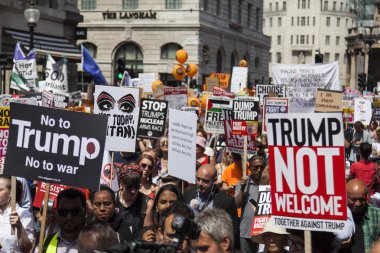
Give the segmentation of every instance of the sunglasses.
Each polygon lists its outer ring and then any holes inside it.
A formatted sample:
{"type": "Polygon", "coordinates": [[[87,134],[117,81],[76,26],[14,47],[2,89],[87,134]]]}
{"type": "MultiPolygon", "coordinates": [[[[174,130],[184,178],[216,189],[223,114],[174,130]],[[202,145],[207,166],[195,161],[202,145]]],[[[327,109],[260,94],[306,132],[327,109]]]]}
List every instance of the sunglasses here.
{"type": "Polygon", "coordinates": [[[149,165],[144,163],[142,163],[141,162],[140,167],[144,169],[149,168],[147,169],[151,170],[153,169],[153,165],[149,165]]]}
{"type": "Polygon", "coordinates": [[[160,142],[161,145],[165,145],[166,144],[167,146],[168,142],[169,141],[164,141],[160,142]]]}
{"type": "Polygon", "coordinates": [[[108,207],[112,205],[112,202],[111,201],[107,201],[105,202],[95,202],[92,204],[96,207],[101,207],[103,205],[106,207],[108,207]]]}
{"type": "Polygon", "coordinates": [[[254,168],[256,170],[260,168],[262,169],[265,167],[262,165],[255,165],[257,166],[252,166],[252,168],[254,168]]]}
{"type": "Polygon", "coordinates": [[[59,216],[64,217],[66,217],[70,212],[72,216],[78,216],[81,212],[82,214],[83,209],[58,209],[58,212],[59,216]]]}

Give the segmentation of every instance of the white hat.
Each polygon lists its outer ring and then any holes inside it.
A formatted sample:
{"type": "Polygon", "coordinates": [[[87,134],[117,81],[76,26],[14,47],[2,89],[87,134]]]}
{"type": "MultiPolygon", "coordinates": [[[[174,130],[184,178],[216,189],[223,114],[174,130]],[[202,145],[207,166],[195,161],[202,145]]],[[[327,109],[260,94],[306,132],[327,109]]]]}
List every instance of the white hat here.
{"type": "Polygon", "coordinates": [[[283,235],[287,235],[289,234],[284,227],[283,227],[276,225],[275,226],[274,218],[270,218],[264,225],[263,230],[264,231],[260,234],[252,237],[252,240],[255,242],[260,244],[264,244],[264,234],[269,232],[271,233],[283,235]]]}

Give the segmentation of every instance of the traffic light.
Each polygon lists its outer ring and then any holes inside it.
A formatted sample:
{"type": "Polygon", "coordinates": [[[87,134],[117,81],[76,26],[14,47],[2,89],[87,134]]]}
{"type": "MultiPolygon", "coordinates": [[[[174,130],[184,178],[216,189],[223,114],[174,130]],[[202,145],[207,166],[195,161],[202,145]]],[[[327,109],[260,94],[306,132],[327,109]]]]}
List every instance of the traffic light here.
{"type": "Polygon", "coordinates": [[[366,84],[366,74],[364,73],[359,73],[358,76],[358,84],[359,90],[365,90],[366,84]]]}
{"type": "Polygon", "coordinates": [[[323,63],[323,54],[315,54],[315,63],[323,63]]]}
{"type": "Polygon", "coordinates": [[[118,59],[117,62],[117,66],[116,71],[117,69],[116,77],[117,75],[117,80],[121,80],[123,76],[125,69],[125,64],[124,60],[120,59],[118,59]]]}

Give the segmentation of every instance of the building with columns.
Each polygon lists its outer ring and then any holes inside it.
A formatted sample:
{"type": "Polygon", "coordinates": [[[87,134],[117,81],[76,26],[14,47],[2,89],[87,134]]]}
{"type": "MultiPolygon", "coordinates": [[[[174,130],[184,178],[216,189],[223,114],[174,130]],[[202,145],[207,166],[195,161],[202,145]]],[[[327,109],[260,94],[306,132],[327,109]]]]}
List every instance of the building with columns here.
{"type": "MultiPolygon", "coordinates": [[[[250,82],[264,83],[268,81],[269,43],[269,38],[263,34],[262,28],[263,8],[263,0],[218,0],[212,1],[190,0],[78,0],[78,6],[84,19],[79,25],[86,36],[78,42],[83,44],[94,57],[108,82],[114,84],[118,82],[117,73],[118,66],[124,66],[134,78],[139,73],[159,73],[162,81],[168,85],[176,85],[171,73],[175,61],[175,52],[183,47],[188,53],[188,63],[195,63],[199,66],[198,84],[203,83],[206,76],[214,72],[230,73],[233,66],[237,66],[241,59],[247,59],[249,67],[249,78],[250,82]]],[[[84,82],[88,81],[90,77],[83,76],[84,82]]]]}
{"type": "MultiPolygon", "coordinates": [[[[264,3],[264,34],[271,36],[270,63],[299,64],[310,64],[315,63],[315,54],[323,54],[323,63],[338,61],[339,65],[339,77],[341,86],[349,84],[347,77],[347,59],[345,38],[348,34],[349,29],[357,26],[357,10],[350,0],[322,0],[318,1],[304,0],[293,0],[289,1],[281,0],[266,0],[264,3]]],[[[270,66],[269,71],[271,77],[270,66]]]]}
{"type": "MultiPolygon", "coordinates": [[[[81,59],[81,54],[76,45],[76,40],[75,33],[77,24],[83,20],[77,7],[77,0],[39,0],[35,1],[35,6],[40,12],[40,18],[34,30],[34,47],[37,51],[37,61],[39,74],[43,80],[44,78],[43,68],[45,64],[45,56],[49,53],[54,57],[62,57],[64,54],[68,60],[68,75],[69,89],[72,91],[77,89],[76,83],[77,73],[77,64],[81,59]]],[[[5,92],[9,92],[9,80],[13,63],[12,61],[16,43],[19,41],[25,50],[29,50],[30,31],[24,16],[24,10],[30,7],[29,1],[23,0],[2,0],[0,3],[0,49],[1,84],[1,92],[4,93],[3,87],[6,86],[5,92]]]]}

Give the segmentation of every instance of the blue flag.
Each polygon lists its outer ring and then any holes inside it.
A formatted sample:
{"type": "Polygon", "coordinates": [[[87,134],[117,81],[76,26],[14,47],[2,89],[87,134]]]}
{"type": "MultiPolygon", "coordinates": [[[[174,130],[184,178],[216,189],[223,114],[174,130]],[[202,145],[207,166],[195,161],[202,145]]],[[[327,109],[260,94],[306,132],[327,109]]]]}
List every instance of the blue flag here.
{"type": "Polygon", "coordinates": [[[82,64],[83,70],[92,75],[94,79],[95,84],[102,85],[107,85],[107,82],[104,77],[99,67],[95,61],[91,56],[84,46],[82,44],[82,64]]]}

